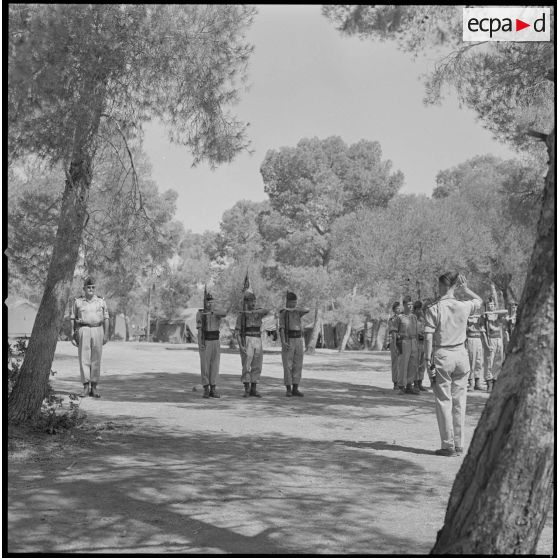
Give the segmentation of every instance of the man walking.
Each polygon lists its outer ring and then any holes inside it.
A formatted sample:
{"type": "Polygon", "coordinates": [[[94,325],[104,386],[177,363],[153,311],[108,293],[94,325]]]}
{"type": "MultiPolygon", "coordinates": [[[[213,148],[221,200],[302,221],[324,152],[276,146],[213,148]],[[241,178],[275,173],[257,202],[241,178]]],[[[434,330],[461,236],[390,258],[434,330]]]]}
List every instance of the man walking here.
{"type": "Polygon", "coordinates": [[[396,332],[399,354],[398,362],[399,366],[398,383],[400,394],[421,394],[420,390],[412,386],[416,378],[418,363],[418,341],[417,320],[416,315],[412,313],[413,304],[410,296],[406,295],[403,299],[403,312],[397,316],[395,322],[396,332]]]}
{"type": "Polygon", "coordinates": [[[400,303],[397,301],[393,303],[392,308],[393,315],[389,318],[388,323],[389,346],[391,358],[392,381],[394,385],[394,390],[398,390],[398,357],[399,355],[397,347],[397,341],[396,337],[397,333],[396,317],[401,313],[400,303]]]}
{"type": "Polygon", "coordinates": [[[286,387],[286,397],[297,396],[302,397],[303,393],[299,391],[298,387],[300,383],[302,370],[304,349],[303,334],[303,328],[301,322],[301,317],[305,314],[309,312],[308,308],[296,307],[297,297],[295,293],[287,291],[286,300],[286,308],[281,309],[279,313],[279,330],[282,347],[282,358],[284,374],[284,383],[286,387]]]}
{"type": "Polygon", "coordinates": [[[203,398],[220,398],[220,394],[216,390],[216,385],[219,373],[220,357],[220,327],[221,319],[226,316],[226,312],[219,310],[214,310],[214,300],[212,295],[204,289],[204,308],[199,310],[196,316],[201,372],[201,379],[204,390],[203,398]]]}
{"type": "Polygon", "coordinates": [[[428,370],[433,384],[436,413],[442,448],[435,451],[436,455],[445,456],[462,455],[464,446],[464,429],[467,391],[466,387],[470,366],[467,352],[465,346],[467,318],[480,311],[482,299],[468,288],[464,277],[456,273],[449,272],[439,277],[439,285],[440,298],[425,309],[425,353],[428,370]],[[460,287],[462,292],[459,300],[455,296],[455,290],[460,287]]]}
{"type": "Polygon", "coordinates": [[[95,295],[95,280],[89,276],[84,282],[84,295],[75,299],[70,312],[70,318],[72,326],[73,336],[77,341],[81,380],[83,387],[82,397],[90,396],[97,398],[101,397],[96,388],[100,378],[101,361],[103,345],[107,343],[109,332],[109,315],[106,303],[103,298],[95,295]]]}
{"type": "Polygon", "coordinates": [[[241,381],[243,382],[245,390],[242,397],[261,397],[261,395],[257,390],[257,384],[260,378],[263,360],[263,352],[261,334],[262,318],[269,313],[269,310],[261,308],[255,308],[256,298],[254,294],[250,289],[244,292],[244,308],[237,318],[235,330],[235,334],[240,350],[242,369],[241,381]]]}

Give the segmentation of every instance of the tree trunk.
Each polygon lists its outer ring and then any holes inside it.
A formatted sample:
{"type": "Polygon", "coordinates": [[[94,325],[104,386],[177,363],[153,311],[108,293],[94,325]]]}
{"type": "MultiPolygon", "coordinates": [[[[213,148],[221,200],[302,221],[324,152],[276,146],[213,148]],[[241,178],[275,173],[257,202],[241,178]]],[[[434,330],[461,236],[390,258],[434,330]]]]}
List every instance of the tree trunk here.
{"type": "Polygon", "coordinates": [[[345,350],[346,346],[351,334],[352,330],[352,318],[351,318],[348,323],[342,340],[340,346],[338,350],[338,352],[342,352],[345,350]]]}
{"type": "Polygon", "coordinates": [[[503,369],[476,428],[468,453],[454,482],[443,527],[439,532],[432,554],[534,554],[553,495],[552,483],[554,474],[554,372],[556,229],[555,200],[555,130],[546,138],[550,159],[536,241],[529,265],[529,271],[519,306],[517,324],[507,350],[503,369]]]}
{"type": "Polygon", "coordinates": [[[387,321],[384,319],[379,319],[378,321],[376,337],[373,346],[373,350],[383,350],[386,343],[387,335],[388,334],[387,329],[387,321]]]}
{"type": "Polygon", "coordinates": [[[370,319],[367,317],[365,321],[364,328],[364,346],[365,350],[371,350],[372,342],[372,337],[371,324],[372,326],[370,319]]]}
{"type": "Polygon", "coordinates": [[[370,350],[377,350],[377,339],[379,330],[380,320],[376,318],[372,320],[371,336],[370,345],[370,350]]]}
{"type": "Polygon", "coordinates": [[[66,180],[56,237],[43,295],[37,314],[23,364],[16,384],[8,400],[8,420],[13,423],[23,422],[33,418],[39,413],[46,391],[59,333],[62,323],[77,260],[87,213],[86,209],[91,181],[91,157],[83,155],[71,162],[66,180]]]}
{"type": "Polygon", "coordinates": [[[319,333],[321,329],[322,315],[321,308],[317,305],[315,310],[314,321],[312,332],[309,342],[306,348],[306,352],[309,354],[314,354],[319,333]]]}
{"type": "Polygon", "coordinates": [[[127,343],[130,339],[130,320],[128,315],[126,314],[124,314],[125,330],[125,340],[127,343]]]}

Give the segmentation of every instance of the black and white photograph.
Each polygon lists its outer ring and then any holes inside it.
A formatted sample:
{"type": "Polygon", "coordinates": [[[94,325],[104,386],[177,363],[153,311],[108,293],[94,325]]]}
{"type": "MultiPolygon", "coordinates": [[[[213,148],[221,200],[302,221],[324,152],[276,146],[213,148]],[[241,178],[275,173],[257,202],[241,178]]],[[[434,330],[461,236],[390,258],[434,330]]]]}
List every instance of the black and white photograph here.
{"type": "Polygon", "coordinates": [[[110,4],[13,2],[4,6],[4,80],[3,327],[7,381],[4,388],[4,549],[9,553],[86,554],[515,554],[556,555],[555,501],[556,69],[554,5],[110,4]]]}

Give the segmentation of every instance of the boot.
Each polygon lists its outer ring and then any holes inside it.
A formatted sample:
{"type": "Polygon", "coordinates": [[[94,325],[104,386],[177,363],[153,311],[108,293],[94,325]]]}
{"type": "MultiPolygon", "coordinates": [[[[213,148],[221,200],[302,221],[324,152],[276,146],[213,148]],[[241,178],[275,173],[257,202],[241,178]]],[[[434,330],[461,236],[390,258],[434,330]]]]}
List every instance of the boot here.
{"type": "Polygon", "coordinates": [[[84,387],[82,394],[79,396],[84,397],[88,397],[90,394],[90,389],[89,382],[87,382],[83,384],[83,388],[84,387]]]}
{"type": "Polygon", "coordinates": [[[422,385],[422,380],[418,380],[418,389],[421,391],[428,391],[428,389],[422,385]]]}
{"type": "Polygon", "coordinates": [[[406,386],[405,391],[405,393],[410,394],[419,394],[420,392],[414,388],[412,383],[408,383],[406,386]]]}
{"type": "Polygon", "coordinates": [[[418,381],[414,381],[414,384],[413,388],[415,393],[420,394],[421,392],[420,388],[419,387],[418,381]]]}
{"type": "Polygon", "coordinates": [[[291,385],[286,385],[286,392],[285,396],[288,397],[292,397],[292,390],[291,385]]]}
{"type": "Polygon", "coordinates": [[[246,398],[249,396],[250,392],[250,383],[248,382],[244,382],[244,392],[243,397],[246,398]]]}
{"type": "Polygon", "coordinates": [[[298,384],[293,384],[292,395],[295,396],[303,397],[304,395],[303,393],[298,390],[298,384]]]}
{"type": "Polygon", "coordinates": [[[97,383],[95,382],[91,382],[91,390],[90,395],[95,398],[99,398],[101,397],[99,393],[98,393],[96,389],[97,383]]]}
{"type": "Polygon", "coordinates": [[[261,396],[262,395],[258,392],[257,391],[256,386],[257,388],[257,383],[253,383],[255,382],[251,383],[251,387],[249,395],[252,396],[260,398],[261,396]]]}
{"type": "Polygon", "coordinates": [[[202,397],[205,398],[209,398],[210,396],[210,389],[209,385],[204,385],[203,388],[204,388],[204,392],[202,397]]]}
{"type": "Polygon", "coordinates": [[[475,378],[474,383],[474,390],[480,390],[482,389],[480,381],[480,378],[475,378]]]}
{"type": "Polygon", "coordinates": [[[216,386],[211,384],[210,389],[209,397],[215,398],[219,398],[221,397],[219,393],[216,390],[216,386]]]}
{"type": "Polygon", "coordinates": [[[398,390],[398,386],[397,382],[394,382],[394,385],[393,390],[396,391],[398,390]]]}

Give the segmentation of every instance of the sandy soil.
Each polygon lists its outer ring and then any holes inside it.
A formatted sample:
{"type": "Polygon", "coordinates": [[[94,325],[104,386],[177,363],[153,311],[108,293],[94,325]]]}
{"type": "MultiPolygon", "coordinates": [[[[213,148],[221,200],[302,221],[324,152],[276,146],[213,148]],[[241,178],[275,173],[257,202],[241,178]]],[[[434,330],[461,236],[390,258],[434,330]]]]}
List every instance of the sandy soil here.
{"type": "MultiPolygon", "coordinates": [[[[428,553],[443,522],[449,491],[463,458],[441,458],[432,453],[440,444],[431,393],[400,396],[392,390],[388,353],[321,351],[305,360],[301,389],[305,398],[285,398],[279,351],[266,351],[261,385],[262,398],[242,398],[239,354],[223,348],[221,358],[220,399],[203,400],[199,374],[199,358],[194,346],[136,343],[109,343],[105,348],[100,387],[101,399],[86,398],[80,403],[88,418],[84,425],[70,433],[48,436],[11,428],[9,439],[8,550],[14,552],[364,553],[428,553]]],[[[59,342],[55,356],[53,386],[64,394],[81,389],[76,349],[68,342],[59,342]]],[[[488,394],[474,391],[468,396],[466,450],[488,394]]],[[[550,516],[538,546],[539,554],[553,554],[552,520],[550,516]]]]}

